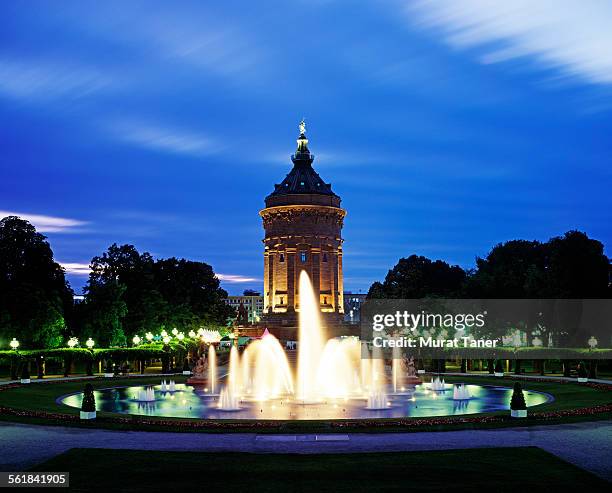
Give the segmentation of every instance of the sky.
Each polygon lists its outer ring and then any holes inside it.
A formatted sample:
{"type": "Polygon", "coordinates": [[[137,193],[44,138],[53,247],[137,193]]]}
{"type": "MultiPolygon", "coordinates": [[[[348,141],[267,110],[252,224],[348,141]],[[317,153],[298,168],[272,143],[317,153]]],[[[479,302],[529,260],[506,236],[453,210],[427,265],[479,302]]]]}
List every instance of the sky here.
{"type": "Polygon", "coordinates": [[[299,119],[305,117],[315,168],[339,196],[348,212],[343,232],[345,289],[366,292],[372,281],[381,280],[398,259],[415,253],[470,268],[497,243],[517,238],[544,240],[576,228],[603,242],[608,256],[612,256],[612,5],[609,1],[520,0],[384,1],[289,0],[257,2],[56,1],[0,2],[0,216],[16,214],[28,219],[48,238],[76,293],[86,284],[89,260],[113,243],[128,243],[159,258],[174,256],[210,263],[231,295],[262,286],[263,271],[261,210],[265,198],[290,170],[299,119]]]}

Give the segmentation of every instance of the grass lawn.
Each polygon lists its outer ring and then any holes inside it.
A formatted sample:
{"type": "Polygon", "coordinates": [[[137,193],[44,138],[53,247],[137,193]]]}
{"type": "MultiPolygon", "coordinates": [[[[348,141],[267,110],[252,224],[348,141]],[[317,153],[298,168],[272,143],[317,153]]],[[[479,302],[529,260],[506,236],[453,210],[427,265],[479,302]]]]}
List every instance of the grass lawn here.
{"type": "Polygon", "coordinates": [[[305,455],[277,454],[158,452],[130,450],[88,449],[73,449],[35,467],[35,471],[70,472],[70,491],[162,491],[168,489],[174,491],[224,491],[275,492],[302,491],[306,492],[407,491],[522,491],[528,488],[537,488],[548,491],[608,491],[611,484],[536,447],[415,452],[305,455]]]}
{"type": "MultiPolygon", "coordinates": [[[[410,428],[394,426],[369,428],[361,426],[337,428],[328,421],[276,421],[273,427],[264,427],[254,430],[259,433],[272,432],[299,432],[324,431],[341,432],[356,431],[363,432],[374,431],[378,432],[393,431],[428,431],[469,428],[482,428],[549,424],[565,422],[592,421],[598,419],[611,419],[612,413],[602,413],[595,416],[574,416],[544,421],[531,419],[475,424],[471,423],[428,425],[410,428]]],[[[79,410],[57,404],[56,399],[62,395],[83,390],[84,381],[70,381],[27,385],[0,391],[0,405],[21,410],[34,410],[77,415],[79,410]]],[[[577,384],[563,384],[555,382],[544,382],[522,381],[523,389],[549,393],[556,397],[554,401],[530,408],[530,412],[549,411],[558,411],[612,403],[612,393],[577,384]]],[[[231,429],[214,427],[192,429],[180,427],[181,422],[192,420],[181,418],[159,418],[151,417],[146,420],[164,419],[165,424],[149,425],[137,422],[140,418],[135,416],[132,423],[114,423],[111,419],[119,414],[99,412],[97,421],[87,423],[18,416],[0,414],[0,420],[93,427],[101,427],[117,429],[145,429],[155,431],[204,431],[231,432],[231,429]]],[[[106,379],[102,378],[90,381],[95,388],[132,385],[159,384],[160,377],[140,377],[131,379],[121,378],[106,379]]],[[[474,377],[455,377],[447,376],[445,381],[513,387],[514,381],[508,378],[474,377]]],[[[507,410],[488,414],[508,416],[507,410]]],[[[177,383],[184,383],[185,377],[175,376],[177,383]]],[[[236,431],[250,431],[241,428],[236,431]]],[[[132,415],[121,415],[129,418],[132,415]]],[[[227,423],[233,420],[222,420],[227,423]]]]}

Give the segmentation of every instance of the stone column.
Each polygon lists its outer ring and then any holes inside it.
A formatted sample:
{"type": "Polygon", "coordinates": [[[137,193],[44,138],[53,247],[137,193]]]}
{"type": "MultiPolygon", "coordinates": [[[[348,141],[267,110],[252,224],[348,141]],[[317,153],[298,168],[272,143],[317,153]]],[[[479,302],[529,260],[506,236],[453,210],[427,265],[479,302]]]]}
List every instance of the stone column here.
{"type": "Polygon", "coordinates": [[[296,248],[287,248],[286,251],[287,273],[287,312],[293,312],[295,309],[295,302],[296,280],[295,272],[296,252],[296,248]]]}

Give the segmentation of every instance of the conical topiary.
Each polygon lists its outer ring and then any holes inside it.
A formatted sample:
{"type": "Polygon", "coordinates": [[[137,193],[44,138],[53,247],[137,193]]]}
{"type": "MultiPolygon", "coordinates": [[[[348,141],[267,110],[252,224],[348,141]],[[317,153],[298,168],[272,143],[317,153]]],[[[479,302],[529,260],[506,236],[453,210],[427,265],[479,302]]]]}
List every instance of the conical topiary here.
{"type": "Polygon", "coordinates": [[[583,362],[581,362],[578,366],[578,377],[581,378],[588,378],[588,374],[585,363],[583,362]]]}
{"type": "Polygon", "coordinates": [[[519,382],[515,382],[513,392],[510,405],[511,410],[526,410],[526,404],[521,384],[519,382]]]}
{"type": "Polygon", "coordinates": [[[28,361],[25,361],[23,364],[22,368],[21,377],[22,380],[26,380],[30,379],[29,365],[28,361]]]}
{"type": "Polygon", "coordinates": [[[86,412],[95,412],[96,408],[94,392],[92,384],[87,383],[84,389],[83,399],[82,402],[81,411],[86,412]]]}

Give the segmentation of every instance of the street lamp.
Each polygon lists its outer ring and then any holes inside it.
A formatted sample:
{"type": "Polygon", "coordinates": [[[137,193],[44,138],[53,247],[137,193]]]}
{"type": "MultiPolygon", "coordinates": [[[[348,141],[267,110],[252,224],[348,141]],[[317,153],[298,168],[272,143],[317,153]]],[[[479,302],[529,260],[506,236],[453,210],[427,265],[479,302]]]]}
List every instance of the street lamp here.
{"type": "Polygon", "coordinates": [[[75,347],[78,343],[79,342],[77,338],[75,337],[71,337],[68,342],[67,344],[71,349],[75,347]]]}
{"type": "Polygon", "coordinates": [[[12,349],[16,351],[20,344],[18,340],[15,338],[13,338],[10,342],[9,344],[12,349]]]}
{"type": "Polygon", "coordinates": [[[588,340],[587,342],[590,348],[593,349],[598,345],[598,340],[593,336],[591,336],[588,340]]]}
{"type": "Polygon", "coordinates": [[[140,344],[141,340],[141,338],[137,335],[135,335],[132,340],[133,344],[137,346],[138,345],[140,344]]]}
{"type": "Polygon", "coordinates": [[[181,332],[176,335],[176,336],[179,341],[183,341],[183,340],[185,337],[184,333],[181,332]]]}
{"type": "Polygon", "coordinates": [[[195,338],[196,334],[192,329],[190,332],[189,330],[188,336],[191,338],[195,338]]]}
{"type": "Polygon", "coordinates": [[[91,337],[89,337],[85,344],[86,344],[87,348],[91,350],[94,347],[95,343],[91,337]]]}
{"type": "Polygon", "coordinates": [[[150,342],[152,339],[153,341],[154,336],[151,332],[147,332],[145,335],[146,340],[150,342]]]}
{"type": "Polygon", "coordinates": [[[178,332],[177,328],[173,328],[172,333],[175,337],[178,333],[178,332]]]}
{"type": "Polygon", "coordinates": [[[168,336],[168,334],[166,330],[162,330],[160,334],[161,334],[162,338],[164,338],[168,336]]]}
{"type": "Polygon", "coordinates": [[[163,343],[167,345],[168,344],[170,343],[171,339],[168,335],[167,335],[163,337],[163,343]]]}

